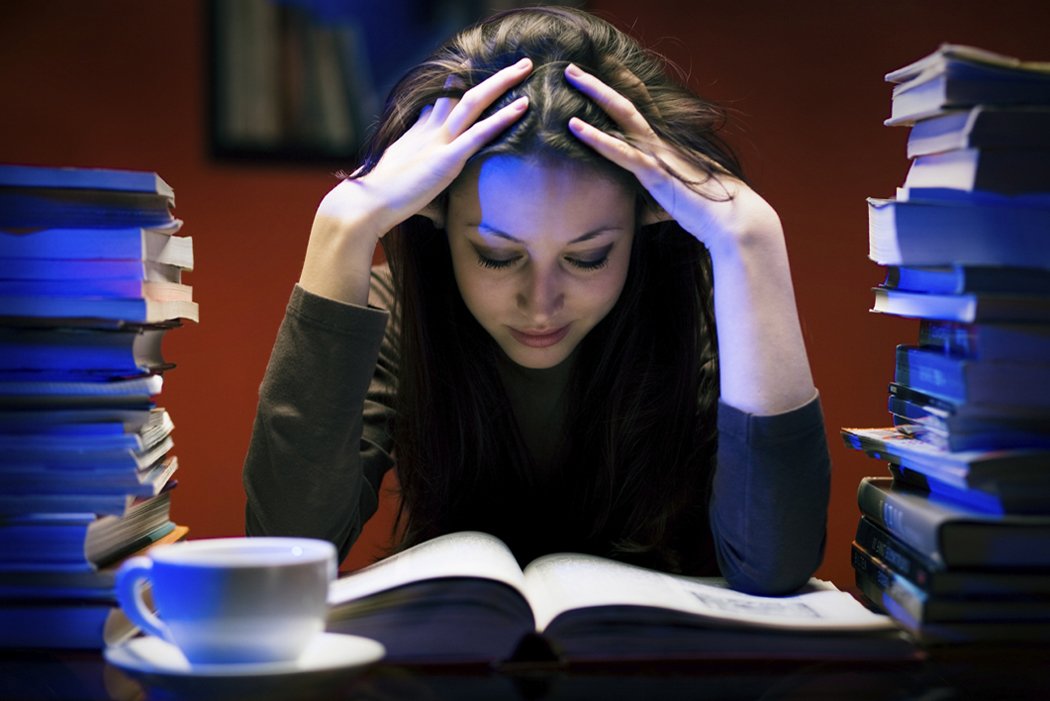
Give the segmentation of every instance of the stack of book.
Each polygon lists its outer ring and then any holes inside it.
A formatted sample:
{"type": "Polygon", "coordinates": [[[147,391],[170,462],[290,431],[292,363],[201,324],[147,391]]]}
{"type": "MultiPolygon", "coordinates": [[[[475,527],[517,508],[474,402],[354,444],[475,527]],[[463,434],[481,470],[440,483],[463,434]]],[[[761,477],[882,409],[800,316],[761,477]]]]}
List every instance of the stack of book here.
{"type": "Polygon", "coordinates": [[[121,560],[154,544],[181,539],[187,531],[170,519],[170,502],[177,462],[172,452],[172,419],[155,401],[162,388],[162,373],[173,366],[161,355],[161,338],[185,319],[199,319],[191,288],[180,277],[193,266],[192,239],[176,235],[182,223],[173,216],[174,191],[155,174],[129,171],[0,165],[0,646],[98,648],[134,633],[114,601],[114,570],[121,560]]]}
{"type": "Polygon", "coordinates": [[[917,340],[896,348],[896,365],[888,402],[892,428],[842,429],[847,445],[889,463],[889,476],[863,478],[857,495],[862,516],[851,552],[857,583],[863,594],[928,643],[1050,639],[1050,95],[1050,64],[1026,62],[970,47],[946,44],[930,55],[885,77],[895,84],[889,125],[910,126],[908,145],[911,168],[895,199],[869,199],[870,259],[886,267],[885,281],[875,289],[875,312],[920,319],[917,340]]]}

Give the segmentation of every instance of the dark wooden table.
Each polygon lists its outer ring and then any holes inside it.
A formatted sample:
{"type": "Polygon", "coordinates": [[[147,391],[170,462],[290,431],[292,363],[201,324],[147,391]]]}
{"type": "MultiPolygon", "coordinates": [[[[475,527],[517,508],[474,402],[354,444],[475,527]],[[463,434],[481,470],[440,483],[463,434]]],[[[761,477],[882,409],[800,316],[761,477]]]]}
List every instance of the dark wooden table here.
{"type": "MultiPolygon", "coordinates": [[[[814,663],[759,661],[631,664],[567,669],[528,667],[505,670],[450,668],[413,668],[379,665],[363,671],[340,674],[319,683],[291,686],[276,683],[254,688],[246,694],[235,688],[201,686],[193,690],[193,698],[356,699],[410,701],[454,700],[641,699],[650,700],[704,699],[777,699],[861,699],[935,701],[982,699],[1050,699],[1050,648],[998,647],[935,649],[924,661],[861,663],[814,663]]],[[[106,663],[99,653],[0,651],[0,699],[15,701],[172,698],[171,689],[146,688],[106,663]]]]}

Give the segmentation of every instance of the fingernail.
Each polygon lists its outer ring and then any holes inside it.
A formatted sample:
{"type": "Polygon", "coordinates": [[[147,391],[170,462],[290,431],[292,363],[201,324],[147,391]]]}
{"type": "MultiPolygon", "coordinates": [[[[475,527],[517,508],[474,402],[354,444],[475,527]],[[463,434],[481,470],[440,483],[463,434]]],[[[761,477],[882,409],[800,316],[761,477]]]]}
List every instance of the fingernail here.
{"type": "Polygon", "coordinates": [[[515,68],[519,70],[523,70],[527,68],[531,65],[531,60],[527,57],[520,60],[515,64],[515,68]]]}
{"type": "Polygon", "coordinates": [[[516,100],[513,104],[513,108],[518,111],[521,111],[527,108],[529,100],[527,96],[522,96],[516,100]]]}
{"type": "Polygon", "coordinates": [[[581,132],[585,129],[586,125],[583,121],[576,117],[572,117],[569,121],[569,128],[575,131],[581,132]]]}
{"type": "Polygon", "coordinates": [[[582,70],[579,67],[572,63],[569,63],[566,69],[566,73],[570,76],[575,77],[581,77],[583,74],[582,70]]]}

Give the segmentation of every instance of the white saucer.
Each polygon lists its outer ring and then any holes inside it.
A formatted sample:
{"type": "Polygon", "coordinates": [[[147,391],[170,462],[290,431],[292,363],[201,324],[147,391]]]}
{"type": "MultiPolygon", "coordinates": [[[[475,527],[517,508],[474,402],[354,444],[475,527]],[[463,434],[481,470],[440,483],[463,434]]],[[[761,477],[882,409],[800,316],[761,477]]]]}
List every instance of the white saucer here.
{"type": "Polygon", "coordinates": [[[134,638],[123,645],[107,648],[104,654],[108,662],[149,685],[162,687],[191,694],[199,693],[210,685],[217,691],[216,684],[226,692],[231,686],[266,685],[272,689],[275,681],[293,680],[298,684],[327,678],[377,662],[385,655],[385,648],[374,640],[357,636],[329,633],[322,633],[315,638],[297,660],[276,663],[222,664],[190,664],[176,646],[154,636],[134,638]]]}

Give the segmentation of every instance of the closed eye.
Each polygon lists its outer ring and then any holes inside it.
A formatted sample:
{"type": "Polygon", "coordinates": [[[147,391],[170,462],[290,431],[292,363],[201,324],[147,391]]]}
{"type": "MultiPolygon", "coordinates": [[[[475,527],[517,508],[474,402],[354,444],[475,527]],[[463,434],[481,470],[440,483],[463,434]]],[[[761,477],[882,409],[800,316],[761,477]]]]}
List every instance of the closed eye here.
{"type": "Polygon", "coordinates": [[[565,261],[572,266],[580,270],[591,271],[603,268],[609,263],[609,256],[612,249],[612,244],[598,250],[588,255],[582,256],[565,256],[565,261]]]}
{"type": "Polygon", "coordinates": [[[509,257],[495,257],[483,254],[480,250],[476,250],[479,265],[485,268],[497,270],[506,269],[513,265],[523,257],[520,255],[513,255],[509,257]]]}

